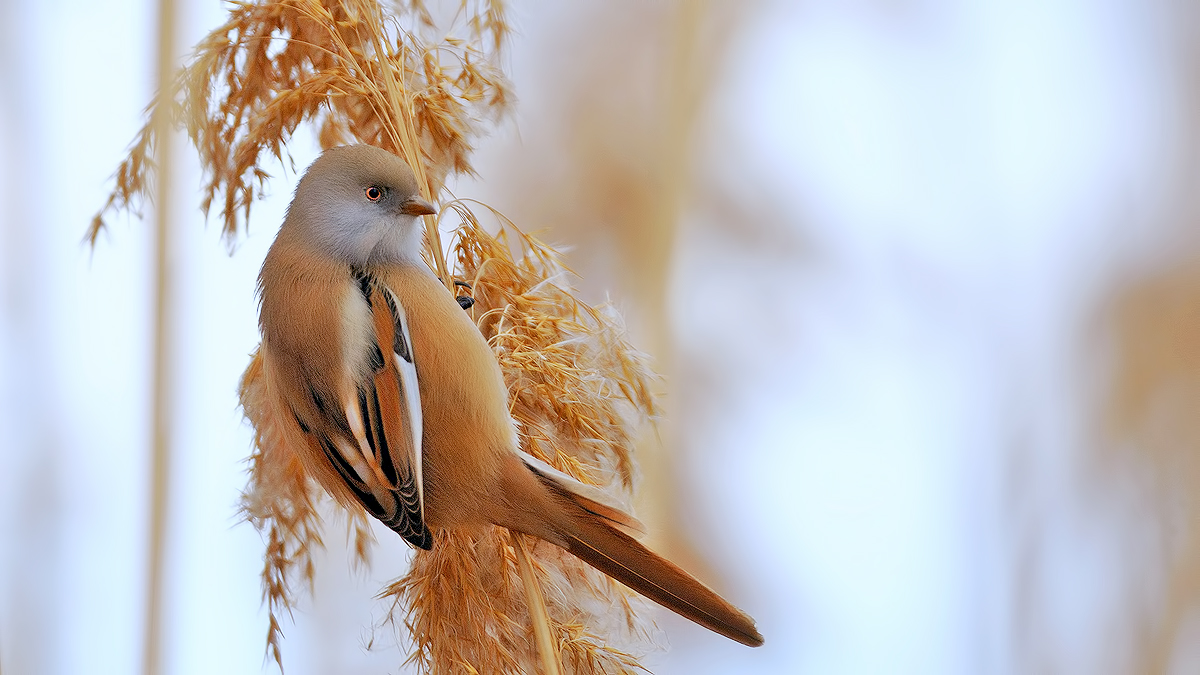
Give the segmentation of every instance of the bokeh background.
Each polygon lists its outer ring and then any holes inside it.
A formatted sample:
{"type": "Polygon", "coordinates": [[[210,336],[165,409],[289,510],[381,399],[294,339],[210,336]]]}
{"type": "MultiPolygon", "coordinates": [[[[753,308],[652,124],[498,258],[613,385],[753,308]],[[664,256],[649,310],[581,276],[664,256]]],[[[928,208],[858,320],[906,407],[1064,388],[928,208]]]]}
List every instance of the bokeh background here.
{"type": "MultiPolygon", "coordinates": [[[[768,644],[750,651],[665,614],[648,665],[658,673],[1200,673],[1200,137],[1200,6],[1175,0],[592,1],[512,2],[513,37],[507,59],[520,103],[478,152],[479,179],[454,186],[457,196],[482,199],[545,239],[564,245],[586,298],[616,303],[665,376],[661,447],[646,443],[643,510],[659,544],[757,617],[768,644]]],[[[0,673],[138,673],[144,620],[149,484],[152,223],[120,218],[92,252],[80,242],[153,92],[156,4],[148,0],[1,2],[0,19],[0,673]]],[[[236,405],[235,384],[257,340],[253,283],[297,176],[282,166],[232,256],[197,211],[197,166],[181,145],[174,205],[180,240],[174,256],[177,364],[164,615],[164,673],[273,673],[263,654],[266,617],[259,605],[260,538],[236,513],[251,437],[236,405]]],[[[351,570],[343,541],[330,537],[312,600],[285,631],[288,673],[404,673],[374,592],[402,572],[409,553],[395,537],[381,537],[372,570],[351,570]]],[[[223,18],[212,0],[180,4],[179,44],[191,45],[223,18]]],[[[300,168],[317,154],[313,136],[301,132],[292,151],[300,168]]]]}

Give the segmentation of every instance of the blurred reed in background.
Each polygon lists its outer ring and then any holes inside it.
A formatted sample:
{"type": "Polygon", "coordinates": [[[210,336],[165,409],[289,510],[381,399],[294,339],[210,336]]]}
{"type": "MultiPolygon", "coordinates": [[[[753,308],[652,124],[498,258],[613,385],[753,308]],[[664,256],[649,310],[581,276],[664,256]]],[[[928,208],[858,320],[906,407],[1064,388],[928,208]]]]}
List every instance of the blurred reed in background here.
{"type": "MultiPolygon", "coordinates": [[[[784,207],[755,181],[755,167],[737,164],[744,181],[730,185],[725,167],[706,164],[705,149],[712,133],[730,130],[729,121],[712,121],[713,99],[760,4],[705,0],[698,2],[629,2],[583,3],[551,23],[554,33],[537,35],[537,54],[571,49],[570,60],[539,58],[528,78],[553,95],[538,97],[539,108],[524,110],[519,142],[494,145],[491,166],[504,167],[482,180],[505,210],[548,232],[544,236],[564,245],[564,260],[579,274],[582,293],[598,300],[609,297],[628,313],[630,329],[652,358],[663,379],[658,385],[665,413],[638,445],[644,488],[637,493],[640,515],[650,526],[650,537],[673,559],[722,585],[702,548],[689,539],[696,533],[688,516],[697,506],[679,487],[697,436],[703,436],[704,419],[730,403],[723,384],[736,377],[752,351],[699,355],[679,351],[675,304],[687,290],[677,288],[679,247],[699,231],[716,232],[739,256],[759,256],[764,264],[795,263],[803,249],[801,232],[784,207]]],[[[721,496],[700,497],[717,503],[721,496]]],[[[730,166],[743,158],[731,155],[730,166]]]]}
{"type": "MultiPolygon", "coordinates": [[[[1147,547],[1134,554],[1141,564],[1123,614],[1132,638],[1136,673],[1180,673],[1187,649],[1194,665],[1200,665],[1195,647],[1200,636],[1200,258],[1191,258],[1134,278],[1116,288],[1110,305],[1104,309],[1105,335],[1111,342],[1111,386],[1103,401],[1098,438],[1096,481],[1118,483],[1113,492],[1119,494],[1130,489],[1140,497],[1128,526],[1142,531],[1131,538],[1147,547]]],[[[1193,247],[1193,255],[1200,254],[1200,247],[1193,247]]]]}

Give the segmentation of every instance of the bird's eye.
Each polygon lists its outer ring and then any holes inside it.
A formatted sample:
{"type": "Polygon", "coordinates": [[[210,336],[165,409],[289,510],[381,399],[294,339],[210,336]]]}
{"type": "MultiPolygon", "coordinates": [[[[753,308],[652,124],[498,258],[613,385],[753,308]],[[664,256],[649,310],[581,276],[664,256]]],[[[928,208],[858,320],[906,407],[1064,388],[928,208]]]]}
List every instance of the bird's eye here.
{"type": "Polygon", "coordinates": [[[383,189],[377,186],[370,186],[365,189],[365,195],[368,200],[372,202],[378,202],[383,198],[385,193],[383,189]]]}

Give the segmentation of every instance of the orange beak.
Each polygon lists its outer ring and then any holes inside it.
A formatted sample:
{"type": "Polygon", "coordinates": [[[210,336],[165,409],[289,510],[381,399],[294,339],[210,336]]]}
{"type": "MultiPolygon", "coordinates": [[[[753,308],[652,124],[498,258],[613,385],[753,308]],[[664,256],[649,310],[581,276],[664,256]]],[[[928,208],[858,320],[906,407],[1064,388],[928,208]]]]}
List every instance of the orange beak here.
{"type": "Polygon", "coordinates": [[[417,197],[413,197],[403,202],[398,209],[400,213],[413,216],[426,215],[433,215],[438,212],[436,208],[426,201],[417,197]]]}

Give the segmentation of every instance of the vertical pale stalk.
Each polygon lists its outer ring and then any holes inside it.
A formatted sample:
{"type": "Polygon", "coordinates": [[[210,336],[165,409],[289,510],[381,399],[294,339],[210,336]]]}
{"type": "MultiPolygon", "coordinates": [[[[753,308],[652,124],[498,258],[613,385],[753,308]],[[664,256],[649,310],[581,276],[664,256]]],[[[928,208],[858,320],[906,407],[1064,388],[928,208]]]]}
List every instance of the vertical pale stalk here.
{"type": "MultiPolygon", "coordinates": [[[[711,9],[708,1],[679,0],[672,9],[674,18],[668,31],[671,47],[664,66],[666,86],[662,102],[664,123],[654,167],[661,189],[637,246],[630,251],[642,280],[642,317],[651,353],[658,359],[660,371],[669,382],[674,374],[673,339],[668,302],[669,276],[673,269],[678,227],[691,178],[692,154],[692,137],[706,85],[708,70],[699,66],[709,62],[698,52],[703,46],[699,33],[711,9]]],[[[646,487],[638,504],[648,521],[658,523],[659,546],[690,569],[701,569],[703,561],[684,536],[675,478],[680,449],[670,422],[656,425],[656,434],[643,438],[638,447],[646,487]]]]}
{"type": "Polygon", "coordinates": [[[159,0],[157,90],[161,105],[155,105],[152,121],[156,134],[155,155],[157,174],[154,198],[156,226],[154,257],[155,279],[154,288],[152,398],[150,527],[148,545],[143,671],[144,675],[155,675],[161,671],[161,633],[163,609],[164,561],[170,469],[170,442],[172,426],[173,382],[173,354],[170,331],[174,316],[171,300],[174,284],[170,258],[173,252],[173,237],[169,220],[172,171],[171,143],[173,132],[168,101],[173,92],[176,10],[174,0],[159,0]]]}
{"type": "MultiPolygon", "coordinates": [[[[414,124],[413,116],[403,112],[413,110],[412,94],[392,68],[381,68],[383,89],[391,114],[380,114],[396,148],[400,150],[406,162],[415,172],[422,197],[430,201],[436,201],[420,152],[420,139],[414,124]],[[395,119],[399,124],[387,124],[395,119]]],[[[455,291],[445,258],[438,226],[439,218],[435,215],[426,215],[423,219],[437,274],[449,292],[454,295],[455,291]]],[[[374,5],[364,13],[369,22],[373,22],[371,34],[378,54],[383,55],[390,53],[389,47],[386,43],[381,6],[374,5]]]]}
{"type": "Polygon", "coordinates": [[[544,675],[561,675],[560,658],[552,632],[553,631],[537,577],[529,560],[521,535],[513,531],[509,531],[511,542],[516,554],[519,570],[526,596],[531,622],[533,626],[537,648],[542,661],[544,675]]]}

